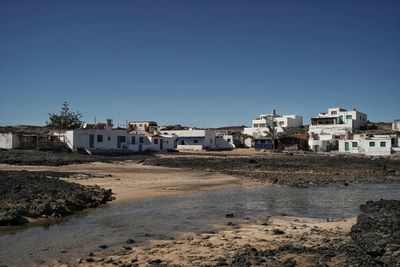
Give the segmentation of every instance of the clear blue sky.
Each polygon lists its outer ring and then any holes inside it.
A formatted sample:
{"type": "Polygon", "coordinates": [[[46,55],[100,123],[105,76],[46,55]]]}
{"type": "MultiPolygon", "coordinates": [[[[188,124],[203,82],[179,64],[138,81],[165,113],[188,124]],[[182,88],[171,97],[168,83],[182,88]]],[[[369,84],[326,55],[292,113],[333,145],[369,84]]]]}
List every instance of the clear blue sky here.
{"type": "Polygon", "coordinates": [[[356,108],[367,113],[372,121],[390,121],[400,117],[400,1],[205,1],[110,1],[41,1],[2,0],[0,6],[0,125],[27,124],[43,125],[48,118],[48,112],[58,112],[63,102],[68,100],[72,109],[81,111],[86,122],[102,121],[109,117],[122,124],[126,120],[157,120],[160,124],[175,123],[201,127],[247,124],[257,115],[276,109],[282,114],[301,114],[309,124],[309,118],[330,107],[356,108]]]}

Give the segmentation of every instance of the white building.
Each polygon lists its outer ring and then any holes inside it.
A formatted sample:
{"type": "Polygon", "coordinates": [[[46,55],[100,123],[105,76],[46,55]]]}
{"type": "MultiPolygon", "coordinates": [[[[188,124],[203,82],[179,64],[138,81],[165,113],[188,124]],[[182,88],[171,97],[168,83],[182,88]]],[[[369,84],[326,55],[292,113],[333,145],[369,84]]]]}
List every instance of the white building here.
{"type": "Polygon", "coordinates": [[[19,147],[19,136],[17,133],[13,133],[9,132],[10,133],[0,133],[0,148],[3,149],[14,149],[19,147]]]}
{"type": "Polygon", "coordinates": [[[386,156],[391,154],[392,147],[391,140],[391,136],[387,135],[379,135],[369,136],[365,134],[355,134],[352,138],[343,140],[339,140],[339,152],[347,153],[364,154],[370,156],[386,156]]]}
{"type": "Polygon", "coordinates": [[[285,127],[286,128],[299,127],[303,126],[303,117],[298,115],[280,115],[276,114],[275,110],[270,114],[262,114],[256,118],[252,122],[252,127],[244,128],[243,133],[252,136],[266,136],[268,131],[267,126],[275,122],[277,132],[284,132],[285,127]]]}
{"type": "Polygon", "coordinates": [[[177,150],[189,150],[198,151],[206,149],[217,149],[216,142],[216,130],[206,130],[190,129],[188,130],[173,130],[161,131],[161,134],[164,136],[168,135],[169,136],[175,135],[176,137],[177,147],[176,145],[177,150]]]}
{"type": "Polygon", "coordinates": [[[176,136],[174,135],[162,135],[157,133],[155,134],[146,133],[145,135],[149,141],[151,145],[150,147],[145,147],[144,149],[146,150],[157,151],[174,150],[176,145],[176,136]]]}
{"type": "Polygon", "coordinates": [[[394,130],[400,132],[400,119],[396,119],[398,120],[394,120],[394,122],[392,124],[392,130],[394,130]]]}
{"type": "Polygon", "coordinates": [[[329,108],[328,112],[324,112],[317,114],[319,115],[311,119],[311,124],[309,127],[309,136],[310,134],[309,145],[312,151],[329,151],[331,146],[338,137],[344,135],[349,132],[351,133],[355,129],[359,129],[367,125],[367,115],[354,109],[350,111],[340,108],[329,108]]]}
{"type": "Polygon", "coordinates": [[[234,143],[234,136],[232,135],[224,134],[216,137],[216,147],[219,149],[233,149],[236,147],[234,143]]]}
{"type": "Polygon", "coordinates": [[[89,127],[84,126],[83,128],[64,131],[53,131],[52,134],[57,137],[66,144],[70,149],[75,150],[79,148],[84,148],[93,152],[106,151],[136,152],[153,151],[163,151],[173,149],[175,148],[175,136],[165,136],[157,134],[143,133],[131,132],[125,129],[113,129],[112,121],[108,121],[106,125],[103,125],[97,129],[97,125],[93,125],[89,127]]]}

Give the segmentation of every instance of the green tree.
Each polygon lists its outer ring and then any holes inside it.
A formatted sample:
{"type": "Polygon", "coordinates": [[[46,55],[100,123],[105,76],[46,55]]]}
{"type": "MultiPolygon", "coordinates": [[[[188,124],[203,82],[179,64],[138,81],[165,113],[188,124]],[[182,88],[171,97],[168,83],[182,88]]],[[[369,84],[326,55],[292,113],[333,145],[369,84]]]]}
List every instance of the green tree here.
{"type": "Polygon", "coordinates": [[[270,138],[271,136],[272,142],[273,149],[275,149],[275,140],[277,137],[277,133],[276,124],[273,120],[272,122],[267,124],[267,131],[264,132],[267,134],[270,138]]]}
{"type": "Polygon", "coordinates": [[[267,124],[267,130],[263,132],[268,136],[271,137],[272,141],[272,145],[274,150],[276,149],[275,140],[278,140],[279,143],[279,139],[285,136],[285,132],[278,132],[277,125],[275,121],[271,121],[273,122],[267,124]]]}
{"type": "Polygon", "coordinates": [[[51,128],[63,130],[67,130],[79,128],[82,124],[81,120],[83,116],[82,115],[79,111],[74,112],[70,111],[68,102],[64,102],[60,112],[60,114],[50,113],[49,114],[49,118],[50,122],[46,122],[47,126],[51,128]]]}

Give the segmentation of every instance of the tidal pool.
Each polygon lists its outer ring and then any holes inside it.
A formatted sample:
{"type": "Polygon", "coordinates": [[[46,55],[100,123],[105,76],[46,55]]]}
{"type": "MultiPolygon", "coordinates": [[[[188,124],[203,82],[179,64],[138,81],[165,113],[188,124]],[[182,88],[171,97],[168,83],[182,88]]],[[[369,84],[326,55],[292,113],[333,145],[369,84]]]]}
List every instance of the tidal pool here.
{"type": "Polygon", "coordinates": [[[362,184],[315,186],[304,188],[277,186],[250,187],[227,189],[189,195],[165,197],[121,203],[110,203],[99,208],[80,213],[69,217],[59,222],[48,226],[37,226],[25,228],[14,228],[0,230],[0,264],[14,266],[29,266],[58,259],[67,262],[75,262],[78,257],[85,257],[91,252],[104,251],[97,247],[103,244],[108,246],[106,252],[124,245],[127,239],[134,239],[139,244],[151,239],[167,239],[172,237],[178,232],[187,231],[202,232],[211,230],[214,223],[231,221],[239,223],[244,220],[250,220],[271,215],[283,215],[330,219],[343,219],[357,216],[359,212],[359,205],[369,200],[390,199],[400,199],[400,184],[362,184]],[[226,213],[233,213],[235,218],[225,218],[226,213]]]}

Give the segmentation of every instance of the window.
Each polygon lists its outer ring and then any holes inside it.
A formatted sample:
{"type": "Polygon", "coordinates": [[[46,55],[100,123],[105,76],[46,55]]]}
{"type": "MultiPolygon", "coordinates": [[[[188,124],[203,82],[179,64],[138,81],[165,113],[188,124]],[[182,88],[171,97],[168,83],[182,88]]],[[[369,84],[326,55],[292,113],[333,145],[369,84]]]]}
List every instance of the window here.
{"type": "Polygon", "coordinates": [[[109,142],[111,139],[111,137],[109,135],[107,139],[109,142]]]}
{"type": "Polygon", "coordinates": [[[227,138],[227,142],[231,143],[229,142],[231,142],[231,139],[229,138],[227,138]]]}
{"type": "Polygon", "coordinates": [[[125,143],[126,141],[126,137],[124,136],[120,136],[120,139],[121,143],[125,143]]]}
{"type": "Polygon", "coordinates": [[[380,141],[380,147],[386,147],[386,142],[382,141],[381,143],[380,141]]]}
{"type": "Polygon", "coordinates": [[[131,138],[131,143],[134,145],[136,142],[136,138],[137,137],[133,136],[131,138]]]}
{"type": "Polygon", "coordinates": [[[103,135],[97,135],[97,142],[103,142],[103,135]]]}
{"type": "Polygon", "coordinates": [[[369,147],[375,147],[375,142],[369,142],[369,147]]]}
{"type": "Polygon", "coordinates": [[[193,143],[197,144],[198,142],[198,140],[193,140],[193,143]]]}
{"type": "Polygon", "coordinates": [[[352,142],[352,147],[358,147],[358,142],[352,142]]]}
{"type": "Polygon", "coordinates": [[[210,142],[211,145],[213,143],[213,139],[211,137],[210,142]]]}
{"type": "Polygon", "coordinates": [[[279,125],[284,125],[284,121],[281,121],[280,120],[279,125]]]}
{"type": "Polygon", "coordinates": [[[352,115],[346,115],[346,120],[352,120],[352,115]]]}
{"type": "Polygon", "coordinates": [[[154,139],[154,144],[158,144],[158,139],[154,139]]]}
{"type": "Polygon", "coordinates": [[[139,137],[139,143],[142,144],[144,143],[144,138],[143,137],[139,137]]]}
{"type": "Polygon", "coordinates": [[[337,111],[331,111],[331,115],[336,115],[337,113],[337,111]]]}
{"type": "Polygon", "coordinates": [[[261,145],[262,144],[265,144],[266,143],[265,140],[260,140],[261,145]]]}

